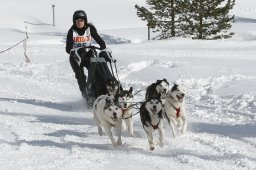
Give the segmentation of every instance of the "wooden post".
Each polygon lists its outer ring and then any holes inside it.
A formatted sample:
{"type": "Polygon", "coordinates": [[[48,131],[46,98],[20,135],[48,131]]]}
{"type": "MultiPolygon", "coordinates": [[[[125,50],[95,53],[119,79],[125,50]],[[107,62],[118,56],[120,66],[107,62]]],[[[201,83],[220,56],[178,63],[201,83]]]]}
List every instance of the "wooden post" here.
{"type": "Polygon", "coordinates": [[[55,5],[53,3],[52,7],[53,13],[53,26],[55,26],[55,14],[54,9],[55,5]]]}

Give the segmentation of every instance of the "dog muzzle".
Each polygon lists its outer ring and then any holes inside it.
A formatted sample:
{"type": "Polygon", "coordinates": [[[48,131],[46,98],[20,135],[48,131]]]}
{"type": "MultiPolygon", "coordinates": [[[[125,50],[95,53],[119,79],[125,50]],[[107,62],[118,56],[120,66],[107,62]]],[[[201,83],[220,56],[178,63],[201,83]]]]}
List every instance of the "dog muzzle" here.
{"type": "Polygon", "coordinates": [[[186,95],[180,95],[182,96],[176,95],[177,99],[181,102],[183,102],[184,96],[186,95]]]}
{"type": "Polygon", "coordinates": [[[157,109],[155,108],[151,109],[150,109],[153,114],[156,114],[157,113],[157,109]]]}
{"type": "Polygon", "coordinates": [[[110,118],[115,122],[117,122],[119,120],[117,116],[112,117],[110,118]]]}

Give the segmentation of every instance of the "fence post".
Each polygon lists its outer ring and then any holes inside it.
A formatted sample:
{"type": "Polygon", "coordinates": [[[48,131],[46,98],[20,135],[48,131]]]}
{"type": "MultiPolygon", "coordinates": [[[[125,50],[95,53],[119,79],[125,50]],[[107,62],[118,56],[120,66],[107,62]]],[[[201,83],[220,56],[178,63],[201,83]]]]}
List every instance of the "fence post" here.
{"type": "Polygon", "coordinates": [[[53,16],[53,26],[55,26],[55,14],[54,9],[55,5],[53,4],[52,3],[53,16]]]}

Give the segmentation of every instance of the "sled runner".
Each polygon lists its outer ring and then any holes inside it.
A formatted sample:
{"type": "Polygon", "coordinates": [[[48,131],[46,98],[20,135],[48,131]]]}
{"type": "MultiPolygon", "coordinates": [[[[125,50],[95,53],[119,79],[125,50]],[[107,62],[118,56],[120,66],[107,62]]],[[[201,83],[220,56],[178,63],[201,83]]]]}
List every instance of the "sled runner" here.
{"type": "Polygon", "coordinates": [[[116,78],[114,74],[113,68],[112,64],[114,63],[115,64],[115,68],[116,74],[117,76],[116,60],[113,59],[110,52],[108,51],[100,51],[98,55],[97,50],[101,50],[97,47],[93,46],[88,46],[90,47],[81,47],[73,49],[70,51],[74,53],[73,56],[81,67],[86,67],[88,70],[88,74],[83,96],[86,100],[88,108],[92,108],[91,107],[94,101],[98,96],[107,94],[106,87],[106,82],[111,79],[116,78]],[[109,63],[109,67],[108,65],[107,63],[109,63]],[[111,72],[110,70],[111,67],[111,72]]]}

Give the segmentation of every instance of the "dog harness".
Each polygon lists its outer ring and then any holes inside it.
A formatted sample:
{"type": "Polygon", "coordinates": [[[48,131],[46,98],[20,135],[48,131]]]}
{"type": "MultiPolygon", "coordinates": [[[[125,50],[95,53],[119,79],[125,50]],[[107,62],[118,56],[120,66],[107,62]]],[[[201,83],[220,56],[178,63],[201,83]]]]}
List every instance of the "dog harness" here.
{"type": "Polygon", "coordinates": [[[158,126],[160,122],[160,119],[158,123],[156,124],[158,125],[152,125],[150,122],[150,124],[153,128],[154,130],[158,129],[158,126]]]}
{"type": "Polygon", "coordinates": [[[176,116],[177,118],[180,117],[180,108],[177,108],[173,105],[172,105],[173,107],[176,111],[176,116]]]}
{"type": "Polygon", "coordinates": [[[83,47],[87,47],[91,45],[92,41],[92,37],[91,35],[90,28],[88,27],[85,32],[84,35],[80,36],[73,28],[73,48],[83,47]]]}
{"type": "MultiPolygon", "coordinates": [[[[173,104],[171,104],[172,106],[176,111],[176,116],[177,118],[180,117],[180,108],[176,108],[173,104]]],[[[174,99],[171,95],[170,98],[174,99]]]]}

